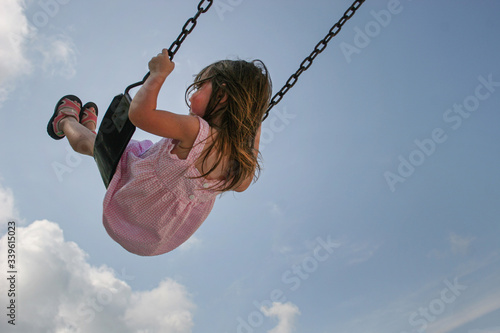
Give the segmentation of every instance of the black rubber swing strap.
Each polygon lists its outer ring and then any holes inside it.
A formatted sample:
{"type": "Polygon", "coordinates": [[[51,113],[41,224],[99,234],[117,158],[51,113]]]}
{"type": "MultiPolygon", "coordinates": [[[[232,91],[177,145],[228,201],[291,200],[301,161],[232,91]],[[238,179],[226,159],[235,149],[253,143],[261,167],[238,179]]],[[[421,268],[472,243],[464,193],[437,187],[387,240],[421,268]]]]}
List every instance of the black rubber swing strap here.
{"type": "Polygon", "coordinates": [[[317,56],[326,49],[329,42],[333,38],[339,33],[343,26],[349,19],[353,17],[357,10],[366,0],[356,0],[348,9],[337,23],[331,28],[326,36],[321,40],[318,43],[310,55],[303,60],[298,70],[290,76],[281,90],[276,93],[272,99],[263,119],[264,121],[269,115],[269,113],[273,107],[279,103],[287,92],[296,84],[300,75],[310,67],[317,56]]]}
{"type": "MultiPolygon", "coordinates": [[[[198,11],[195,15],[187,20],[183,27],[181,32],[175,41],[171,45],[168,50],[170,59],[172,60],[182,44],[189,34],[193,31],[197,24],[197,21],[201,14],[205,13],[209,10],[212,5],[214,0],[201,0],[197,7],[198,11]]],[[[129,91],[134,88],[144,84],[147,79],[150,75],[149,71],[145,76],[142,81],[133,84],[127,87],[125,91],[125,95],[129,97],[129,91]]]]}

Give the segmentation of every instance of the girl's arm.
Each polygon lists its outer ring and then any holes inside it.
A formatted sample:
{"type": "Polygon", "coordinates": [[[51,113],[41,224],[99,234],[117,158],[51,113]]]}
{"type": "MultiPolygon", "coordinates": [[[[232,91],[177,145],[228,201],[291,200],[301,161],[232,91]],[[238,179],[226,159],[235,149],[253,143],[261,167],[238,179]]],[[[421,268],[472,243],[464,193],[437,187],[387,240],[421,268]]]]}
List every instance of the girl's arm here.
{"type": "Polygon", "coordinates": [[[191,146],[195,140],[199,130],[199,122],[195,117],[176,114],[166,111],[157,110],[157,99],[162,86],[168,76],[173,71],[175,64],[169,60],[168,52],[165,48],[162,53],[152,59],[149,64],[150,75],[133,99],[129,109],[129,118],[134,125],[147,132],[160,136],[178,140],[186,146],[191,146]]]}
{"type": "MultiPolygon", "coordinates": [[[[233,190],[236,192],[242,192],[246,190],[251,184],[254,178],[254,173],[253,173],[247,177],[239,186],[233,190]]],[[[258,156],[260,141],[261,131],[262,123],[257,132],[254,145],[254,153],[256,157],[258,156]]]]}

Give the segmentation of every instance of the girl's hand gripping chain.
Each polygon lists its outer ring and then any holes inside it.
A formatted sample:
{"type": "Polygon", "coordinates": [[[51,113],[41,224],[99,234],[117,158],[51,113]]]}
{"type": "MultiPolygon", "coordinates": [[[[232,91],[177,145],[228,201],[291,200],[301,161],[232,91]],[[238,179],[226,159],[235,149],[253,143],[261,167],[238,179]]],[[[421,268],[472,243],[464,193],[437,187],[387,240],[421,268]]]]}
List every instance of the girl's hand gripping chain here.
{"type": "Polygon", "coordinates": [[[134,97],[130,105],[129,112],[129,119],[135,126],[149,133],[167,138],[178,140],[182,144],[189,146],[194,143],[199,129],[199,121],[191,116],[175,114],[170,112],[157,109],[157,102],[158,96],[163,84],[170,73],[174,70],[175,64],[170,60],[168,50],[164,48],[161,53],[151,59],[149,63],[150,75],[134,97]]]}
{"type": "Polygon", "coordinates": [[[155,57],[153,57],[149,63],[149,68],[151,76],[159,76],[165,78],[174,70],[175,64],[170,60],[168,50],[163,48],[162,52],[155,57]]]}

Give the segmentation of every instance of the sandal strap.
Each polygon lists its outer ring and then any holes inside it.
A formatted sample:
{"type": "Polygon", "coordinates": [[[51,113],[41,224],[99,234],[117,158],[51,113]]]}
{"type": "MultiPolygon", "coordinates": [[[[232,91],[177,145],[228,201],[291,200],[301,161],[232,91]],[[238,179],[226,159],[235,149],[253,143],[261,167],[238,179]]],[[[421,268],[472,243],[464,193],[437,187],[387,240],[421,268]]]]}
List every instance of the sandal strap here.
{"type": "Polygon", "coordinates": [[[63,119],[67,117],[72,117],[79,121],[79,116],[80,104],[76,101],[70,100],[72,99],[65,98],[61,103],[58,108],[58,115],[54,119],[53,124],[54,132],[59,136],[64,136],[64,134],[59,128],[59,122],[63,119]]]}
{"type": "Polygon", "coordinates": [[[87,108],[89,109],[85,109],[82,113],[82,116],[80,120],[80,123],[83,125],[90,122],[97,124],[97,116],[95,113],[95,112],[94,108],[87,108]]]}
{"type": "Polygon", "coordinates": [[[83,106],[82,110],[80,113],[80,122],[83,126],[84,125],[88,123],[93,123],[97,126],[97,113],[98,115],[97,105],[91,102],[89,102],[83,106]]]}

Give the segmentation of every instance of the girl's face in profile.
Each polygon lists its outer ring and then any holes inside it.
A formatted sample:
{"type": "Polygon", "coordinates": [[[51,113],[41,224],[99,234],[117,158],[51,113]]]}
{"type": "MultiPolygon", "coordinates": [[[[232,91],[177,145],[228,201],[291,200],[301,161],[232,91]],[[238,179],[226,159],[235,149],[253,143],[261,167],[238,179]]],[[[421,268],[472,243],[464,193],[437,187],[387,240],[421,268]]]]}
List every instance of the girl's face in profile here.
{"type": "Polygon", "coordinates": [[[198,116],[203,117],[207,108],[212,92],[212,85],[211,81],[206,81],[201,83],[197,90],[193,93],[191,95],[189,99],[191,108],[190,113],[198,116]]]}

